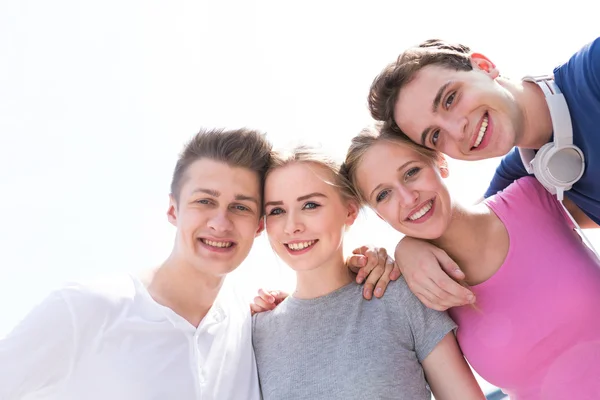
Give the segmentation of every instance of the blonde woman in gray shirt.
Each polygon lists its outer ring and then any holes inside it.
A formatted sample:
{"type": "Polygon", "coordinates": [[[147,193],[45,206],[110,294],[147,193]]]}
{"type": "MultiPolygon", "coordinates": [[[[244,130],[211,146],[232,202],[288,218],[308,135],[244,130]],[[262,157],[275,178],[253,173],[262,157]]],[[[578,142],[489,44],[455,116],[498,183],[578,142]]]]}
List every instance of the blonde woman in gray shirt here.
{"type": "Polygon", "coordinates": [[[273,310],[255,315],[253,319],[253,339],[263,399],[312,399],[389,399],[430,400],[432,392],[437,400],[455,400],[485,399],[458,347],[454,334],[455,325],[447,314],[426,308],[409,290],[403,278],[390,283],[384,297],[373,301],[364,300],[359,286],[344,263],[343,250],[343,234],[353,223],[359,211],[358,201],[349,184],[341,177],[337,164],[309,148],[299,147],[287,155],[275,154],[265,185],[266,228],[271,246],[281,259],[296,271],[297,283],[295,291],[273,310]]]}

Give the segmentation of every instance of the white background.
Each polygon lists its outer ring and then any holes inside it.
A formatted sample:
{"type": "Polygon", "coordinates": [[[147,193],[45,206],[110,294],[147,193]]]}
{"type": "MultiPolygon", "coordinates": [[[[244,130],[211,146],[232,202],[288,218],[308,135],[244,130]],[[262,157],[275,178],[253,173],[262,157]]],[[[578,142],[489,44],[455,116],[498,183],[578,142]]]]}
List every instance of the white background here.
{"type": "MultiPolygon", "coordinates": [[[[155,267],[170,253],[175,229],[166,220],[170,176],[182,144],[201,127],[251,127],[266,131],[277,146],[302,141],[321,144],[341,158],[350,139],[369,121],[365,98],[372,78],[404,49],[434,36],[464,43],[490,57],[505,75],[518,78],[526,74],[552,73],[552,68],[599,34],[597,15],[580,0],[572,0],[555,9],[542,1],[345,1],[147,1],[0,0],[0,277],[0,337],[51,290],[66,281],[155,267]]],[[[247,262],[234,275],[250,294],[260,287],[292,289],[294,276],[275,257],[264,237],[259,238],[247,262]]],[[[451,162],[450,191],[460,200],[471,203],[484,192],[498,159],[475,163],[451,162]]],[[[366,211],[346,238],[347,249],[369,242],[392,250],[400,236],[366,211]]]]}

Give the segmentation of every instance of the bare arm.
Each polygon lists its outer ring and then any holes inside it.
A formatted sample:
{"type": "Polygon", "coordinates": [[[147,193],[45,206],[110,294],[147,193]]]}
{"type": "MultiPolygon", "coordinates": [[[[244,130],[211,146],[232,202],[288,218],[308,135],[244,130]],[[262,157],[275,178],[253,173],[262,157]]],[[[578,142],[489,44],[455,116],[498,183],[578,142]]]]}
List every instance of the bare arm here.
{"type": "Polygon", "coordinates": [[[475,297],[472,292],[455,281],[464,279],[465,275],[458,266],[444,251],[429,243],[422,240],[409,237],[404,237],[398,244],[395,251],[395,259],[411,291],[428,308],[443,311],[449,308],[469,304],[475,302],[475,297]]]}
{"type": "Polygon", "coordinates": [[[437,400],[481,400],[486,399],[484,395],[460,350],[453,332],[449,332],[438,344],[428,356],[424,359],[422,363],[426,378],[436,399],[437,400]]]}
{"type": "Polygon", "coordinates": [[[592,229],[600,227],[582,211],[576,204],[566,197],[565,197],[563,201],[564,206],[569,212],[575,220],[579,226],[583,229],[592,229]]]}

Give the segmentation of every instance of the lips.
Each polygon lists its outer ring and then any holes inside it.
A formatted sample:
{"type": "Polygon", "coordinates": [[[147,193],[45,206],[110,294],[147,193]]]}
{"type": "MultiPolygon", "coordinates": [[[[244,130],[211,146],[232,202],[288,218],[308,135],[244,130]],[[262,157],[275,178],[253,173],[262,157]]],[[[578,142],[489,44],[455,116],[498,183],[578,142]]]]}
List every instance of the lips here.
{"type": "Polygon", "coordinates": [[[480,151],[487,147],[490,141],[490,139],[493,133],[493,126],[492,119],[487,111],[483,116],[478,125],[478,128],[473,135],[471,145],[469,151],[480,151]]]}
{"type": "Polygon", "coordinates": [[[204,248],[214,252],[227,252],[232,250],[236,245],[234,241],[226,239],[204,238],[199,238],[198,240],[204,248]]]}
{"type": "Polygon", "coordinates": [[[408,215],[406,219],[410,221],[415,221],[421,218],[430,211],[433,206],[433,199],[431,199],[421,204],[416,208],[408,215]]]}
{"type": "Polygon", "coordinates": [[[292,242],[284,243],[283,244],[290,254],[297,255],[305,253],[311,250],[318,241],[318,239],[313,240],[303,240],[305,241],[297,240],[292,242]]]}

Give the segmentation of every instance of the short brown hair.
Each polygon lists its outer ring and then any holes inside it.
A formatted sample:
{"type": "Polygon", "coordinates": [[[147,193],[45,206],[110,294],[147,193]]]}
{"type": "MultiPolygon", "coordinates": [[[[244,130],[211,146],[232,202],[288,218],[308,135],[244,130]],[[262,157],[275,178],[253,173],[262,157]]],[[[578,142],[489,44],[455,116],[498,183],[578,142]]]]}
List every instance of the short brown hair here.
{"type": "Polygon", "coordinates": [[[319,149],[315,147],[304,145],[300,145],[288,151],[277,151],[273,152],[270,166],[267,175],[273,170],[295,163],[300,163],[311,164],[323,167],[331,174],[333,181],[327,182],[338,189],[342,198],[359,202],[359,198],[353,187],[347,179],[341,172],[341,164],[337,162],[331,157],[319,149]]]}
{"type": "Polygon", "coordinates": [[[233,167],[242,167],[257,173],[259,177],[261,199],[264,185],[264,178],[270,163],[272,146],[266,138],[265,134],[251,129],[243,128],[235,130],[213,129],[202,129],[185,145],[183,150],[180,154],[174,171],[171,183],[171,194],[178,203],[181,189],[186,178],[186,172],[190,165],[196,161],[205,158],[225,163],[233,167]]]}
{"type": "Polygon", "coordinates": [[[368,203],[366,198],[359,188],[357,180],[357,169],[364,155],[373,145],[383,142],[389,142],[408,147],[433,162],[440,160],[441,153],[422,146],[414,142],[403,133],[394,132],[389,130],[389,125],[379,122],[371,126],[365,128],[357,135],[352,139],[351,144],[347,152],[345,160],[341,167],[341,173],[352,186],[357,195],[361,205],[368,203]]]}
{"type": "Polygon", "coordinates": [[[470,58],[471,51],[469,47],[459,44],[452,44],[439,39],[430,39],[401,53],[395,62],[391,63],[373,80],[368,97],[368,105],[370,113],[375,120],[387,122],[390,129],[400,131],[394,120],[394,108],[401,89],[413,79],[418,71],[429,65],[436,65],[455,70],[469,71],[473,69],[470,58]]]}

